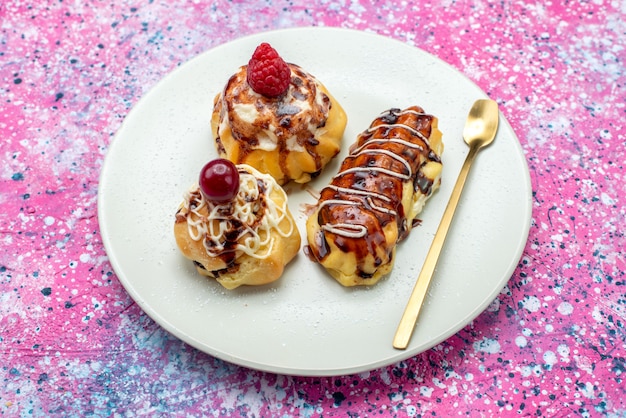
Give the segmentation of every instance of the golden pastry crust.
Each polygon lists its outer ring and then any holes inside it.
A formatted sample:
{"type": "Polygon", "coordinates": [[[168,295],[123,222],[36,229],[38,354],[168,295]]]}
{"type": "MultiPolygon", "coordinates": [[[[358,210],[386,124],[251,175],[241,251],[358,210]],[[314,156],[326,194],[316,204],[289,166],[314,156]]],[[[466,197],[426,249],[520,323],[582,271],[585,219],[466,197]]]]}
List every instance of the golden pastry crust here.
{"type": "Polygon", "coordinates": [[[424,113],[422,108],[415,106],[403,110],[391,108],[375,119],[367,130],[360,134],[342,163],[339,172],[321,192],[315,211],[308,219],[306,224],[308,244],[311,256],[325,267],[332,276],[344,286],[373,285],[392,270],[397,243],[408,236],[416,217],[421,211],[425,202],[439,186],[442,165],[440,157],[443,151],[442,135],[437,126],[438,118],[424,113]]]}
{"type": "Polygon", "coordinates": [[[215,97],[211,123],[213,135],[219,155],[237,164],[245,163],[273,176],[281,186],[291,180],[303,184],[317,176],[322,169],[339,151],[347,120],[346,113],[337,101],[317,79],[294,64],[288,64],[291,70],[291,82],[286,93],[277,98],[269,98],[252,91],[246,80],[247,66],[242,66],[229,80],[221,93],[215,97]]]}
{"type": "Polygon", "coordinates": [[[225,288],[233,289],[242,285],[261,285],[275,281],[282,275],[284,268],[295,256],[300,248],[301,238],[294,220],[288,208],[286,194],[270,175],[264,175],[248,165],[237,165],[240,176],[240,189],[234,201],[218,204],[206,201],[196,184],[187,193],[176,214],[174,232],[177,244],[184,256],[194,262],[200,274],[214,278],[225,288]]]}

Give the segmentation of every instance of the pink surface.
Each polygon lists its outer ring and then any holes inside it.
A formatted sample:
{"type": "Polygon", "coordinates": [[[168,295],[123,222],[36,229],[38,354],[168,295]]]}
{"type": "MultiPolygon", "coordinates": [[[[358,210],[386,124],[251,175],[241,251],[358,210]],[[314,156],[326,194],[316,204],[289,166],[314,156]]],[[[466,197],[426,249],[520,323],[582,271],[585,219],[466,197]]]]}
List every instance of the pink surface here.
{"type": "Polygon", "coordinates": [[[626,84],[624,43],[626,10],[621,2],[591,2],[564,6],[513,2],[473,3],[464,0],[431,7],[387,1],[300,2],[296,1],[139,2],[123,1],[27,3],[11,0],[0,3],[0,88],[3,94],[0,115],[0,340],[1,366],[0,411],[8,416],[61,416],[126,414],[280,416],[368,416],[537,415],[626,416],[626,271],[624,230],[626,84]],[[455,66],[495,99],[519,137],[529,165],[534,196],[533,223],[521,262],[505,289],[484,313],[452,338],[407,361],[357,375],[326,378],[291,377],[253,371],[208,356],[172,337],[145,315],[124,290],[110,266],[100,238],[96,212],[98,177],[109,143],[131,107],[168,72],[202,51],[244,35],[280,28],[315,25],[343,27],[371,31],[415,45],[455,66]]]}

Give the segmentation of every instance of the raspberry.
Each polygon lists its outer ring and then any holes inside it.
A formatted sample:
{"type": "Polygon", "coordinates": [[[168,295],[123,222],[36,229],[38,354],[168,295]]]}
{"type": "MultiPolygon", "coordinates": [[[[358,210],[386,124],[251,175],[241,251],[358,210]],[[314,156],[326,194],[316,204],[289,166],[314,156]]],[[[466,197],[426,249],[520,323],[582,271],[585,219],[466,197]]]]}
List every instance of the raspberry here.
{"type": "Polygon", "coordinates": [[[248,64],[247,75],[247,82],[255,92],[268,97],[277,97],[286,92],[289,86],[291,73],[290,69],[283,59],[278,54],[276,50],[267,43],[261,43],[255,50],[248,64]]]}

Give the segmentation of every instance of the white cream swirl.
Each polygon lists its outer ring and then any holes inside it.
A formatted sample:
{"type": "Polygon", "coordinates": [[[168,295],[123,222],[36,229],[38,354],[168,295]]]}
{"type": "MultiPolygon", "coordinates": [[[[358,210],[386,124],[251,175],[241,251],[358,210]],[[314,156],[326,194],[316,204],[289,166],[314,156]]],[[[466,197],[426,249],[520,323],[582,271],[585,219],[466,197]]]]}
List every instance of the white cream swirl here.
{"type": "Polygon", "coordinates": [[[270,255],[274,241],[271,231],[275,231],[282,237],[290,236],[295,226],[292,219],[288,215],[287,198],[284,191],[270,175],[264,174],[247,165],[239,164],[240,184],[238,193],[232,201],[223,204],[206,200],[196,184],[184,196],[182,213],[187,214],[186,218],[189,235],[194,241],[202,240],[208,255],[215,257],[230,251],[237,251],[258,259],[265,259],[270,255]],[[282,193],[282,201],[279,205],[271,197],[274,192],[282,193]],[[282,230],[284,220],[288,221],[286,230],[282,230]]]}

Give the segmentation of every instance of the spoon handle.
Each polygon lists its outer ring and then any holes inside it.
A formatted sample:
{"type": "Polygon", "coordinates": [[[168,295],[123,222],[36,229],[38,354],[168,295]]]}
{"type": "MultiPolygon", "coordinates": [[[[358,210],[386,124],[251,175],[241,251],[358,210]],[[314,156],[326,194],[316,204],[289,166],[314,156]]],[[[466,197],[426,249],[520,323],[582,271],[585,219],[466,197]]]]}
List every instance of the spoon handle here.
{"type": "Polygon", "coordinates": [[[471,166],[481,146],[471,146],[462,167],[443,215],[441,221],[428,252],[422,268],[409,299],[406,307],[397,329],[393,342],[394,349],[406,349],[411,337],[437,263],[463,189],[471,166]]]}

